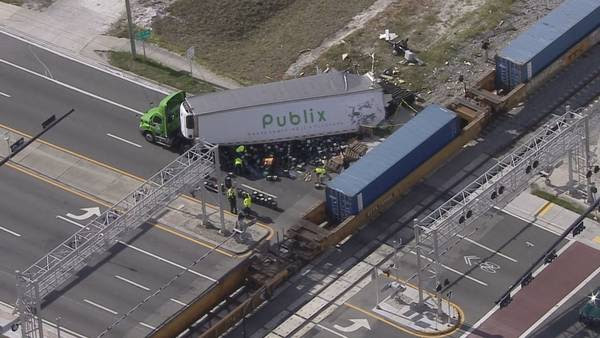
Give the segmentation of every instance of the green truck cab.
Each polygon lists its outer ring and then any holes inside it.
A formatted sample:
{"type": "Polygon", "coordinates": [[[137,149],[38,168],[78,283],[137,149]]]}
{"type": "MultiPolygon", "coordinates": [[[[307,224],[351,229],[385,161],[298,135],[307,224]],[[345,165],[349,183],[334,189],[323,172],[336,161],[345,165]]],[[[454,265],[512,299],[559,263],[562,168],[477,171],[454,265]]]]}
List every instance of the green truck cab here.
{"type": "Polygon", "coordinates": [[[190,142],[182,136],[180,128],[180,115],[179,113],[181,104],[185,101],[186,95],[184,91],[180,91],[167,96],[161,100],[158,106],[151,108],[142,115],[140,119],[139,130],[147,141],[152,143],[156,143],[170,147],[188,147],[190,142]]]}

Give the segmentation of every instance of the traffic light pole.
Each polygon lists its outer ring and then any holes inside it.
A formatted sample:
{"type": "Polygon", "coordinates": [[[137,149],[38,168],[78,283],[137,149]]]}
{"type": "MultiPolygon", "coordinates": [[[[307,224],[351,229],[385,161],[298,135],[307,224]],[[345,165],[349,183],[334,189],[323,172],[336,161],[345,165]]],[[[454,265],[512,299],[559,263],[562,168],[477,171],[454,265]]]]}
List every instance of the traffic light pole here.
{"type": "Polygon", "coordinates": [[[600,206],[600,199],[597,199],[586,211],[575,220],[553,244],[546,251],[541,257],[537,259],[523,275],[514,283],[510,287],[495,303],[500,305],[502,307],[508,305],[511,300],[511,292],[519,285],[525,286],[533,278],[532,274],[535,268],[543,261],[548,265],[556,256],[556,247],[572,232],[574,237],[581,232],[584,228],[579,224],[583,224],[583,220],[591,213],[600,206]]]}

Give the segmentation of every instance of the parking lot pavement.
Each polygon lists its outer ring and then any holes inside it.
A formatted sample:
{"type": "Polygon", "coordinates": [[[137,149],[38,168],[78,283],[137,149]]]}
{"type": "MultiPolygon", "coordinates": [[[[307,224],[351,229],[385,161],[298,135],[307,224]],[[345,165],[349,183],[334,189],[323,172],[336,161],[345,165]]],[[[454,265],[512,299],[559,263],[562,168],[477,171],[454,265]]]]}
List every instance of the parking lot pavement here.
{"type": "MultiPolygon", "coordinates": [[[[451,301],[462,310],[464,323],[462,332],[472,326],[494,306],[496,301],[529,267],[534,260],[541,256],[551,243],[557,239],[557,235],[500,211],[493,211],[483,217],[472,227],[478,229],[464,238],[449,251],[442,259],[441,281],[448,279],[449,285],[442,291],[445,298],[450,294],[451,301]]],[[[361,290],[330,314],[307,331],[306,336],[325,337],[343,336],[348,337],[376,336],[380,337],[395,336],[411,336],[400,327],[378,316],[370,310],[374,307],[377,296],[375,282],[371,281],[361,290]],[[370,330],[354,325],[352,320],[365,320],[369,321],[370,330]],[[356,330],[349,332],[349,327],[356,330]]],[[[410,245],[401,249],[395,263],[401,269],[391,269],[392,273],[398,274],[399,278],[406,280],[413,276],[417,270],[416,259],[413,249],[410,245]]],[[[436,288],[432,266],[425,277],[425,286],[429,291],[436,288]]],[[[414,278],[409,281],[415,285],[418,281],[414,278]]],[[[393,262],[388,261],[382,267],[386,267],[393,262]]],[[[379,288],[385,283],[380,281],[379,288]]]]}
{"type": "MultiPolygon", "coordinates": [[[[477,328],[473,331],[469,337],[489,337],[490,334],[507,337],[519,337],[527,335],[530,328],[534,327],[537,321],[550,311],[583,282],[587,283],[586,278],[591,275],[600,272],[600,251],[578,242],[572,242],[570,246],[534,278],[532,282],[516,294],[509,305],[495,312],[477,328]]],[[[555,337],[563,331],[549,331],[547,337],[555,337]]]]}

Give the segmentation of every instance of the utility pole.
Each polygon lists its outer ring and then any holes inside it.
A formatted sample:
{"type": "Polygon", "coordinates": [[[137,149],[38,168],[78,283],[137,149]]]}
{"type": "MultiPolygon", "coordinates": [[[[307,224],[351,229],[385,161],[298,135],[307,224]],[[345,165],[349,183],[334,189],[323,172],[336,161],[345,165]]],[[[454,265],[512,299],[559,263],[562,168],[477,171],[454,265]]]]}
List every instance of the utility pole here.
{"type": "Polygon", "coordinates": [[[131,46],[131,53],[133,57],[133,58],[137,58],[136,52],[134,32],[132,18],[130,4],[130,0],[125,0],[126,11],[127,15],[128,25],[128,29],[131,46]]]}

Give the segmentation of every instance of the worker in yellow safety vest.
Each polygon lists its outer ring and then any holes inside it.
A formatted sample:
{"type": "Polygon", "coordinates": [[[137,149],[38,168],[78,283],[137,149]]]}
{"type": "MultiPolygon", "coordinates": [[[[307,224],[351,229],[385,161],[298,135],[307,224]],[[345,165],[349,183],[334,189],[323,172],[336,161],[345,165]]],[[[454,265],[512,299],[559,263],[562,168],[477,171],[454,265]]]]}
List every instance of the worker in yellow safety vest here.
{"type": "Polygon", "coordinates": [[[238,155],[239,156],[243,156],[245,154],[246,150],[244,145],[241,145],[236,148],[236,152],[238,155]]]}
{"type": "Polygon", "coordinates": [[[250,195],[246,193],[244,196],[243,203],[243,207],[244,207],[243,211],[246,215],[250,215],[251,211],[250,207],[251,209],[252,200],[250,195]]]}
{"type": "Polygon", "coordinates": [[[227,197],[229,201],[230,205],[230,212],[234,214],[237,214],[237,199],[235,189],[232,187],[230,187],[227,191],[227,197]]]}
{"type": "Polygon", "coordinates": [[[326,168],[324,166],[320,166],[316,168],[315,167],[315,172],[317,175],[318,183],[321,184],[322,184],[323,177],[327,176],[330,180],[331,178],[331,177],[327,172],[326,168]]]}
{"type": "Polygon", "coordinates": [[[243,162],[242,158],[238,157],[237,156],[234,160],[234,171],[236,174],[236,175],[240,176],[242,175],[243,167],[243,162]]]}

